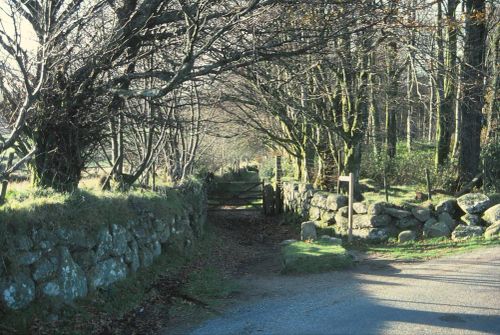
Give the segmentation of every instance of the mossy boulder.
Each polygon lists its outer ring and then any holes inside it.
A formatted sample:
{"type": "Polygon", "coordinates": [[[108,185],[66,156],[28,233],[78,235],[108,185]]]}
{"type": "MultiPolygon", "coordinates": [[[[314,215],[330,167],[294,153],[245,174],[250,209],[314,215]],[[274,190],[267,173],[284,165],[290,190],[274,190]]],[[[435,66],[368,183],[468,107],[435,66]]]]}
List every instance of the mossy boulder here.
{"type": "Polygon", "coordinates": [[[495,224],[496,222],[500,222],[500,204],[498,204],[491,207],[485,211],[482,217],[483,220],[489,225],[495,224]]]}
{"type": "Polygon", "coordinates": [[[500,221],[497,221],[496,223],[490,226],[486,229],[484,234],[485,238],[489,239],[498,238],[500,237],[500,221]]]}
{"type": "Polygon", "coordinates": [[[21,309],[27,306],[34,300],[35,296],[35,284],[31,278],[26,274],[22,273],[18,273],[12,277],[0,283],[0,291],[1,293],[0,300],[5,307],[15,310],[21,309]]]}
{"type": "Polygon", "coordinates": [[[410,241],[415,241],[417,238],[417,233],[411,230],[406,230],[399,233],[398,237],[398,241],[401,243],[409,242],[410,241]]]}
{"type": "Polygon", "coordinates": [[[423,231],[424,237],[428,238],[443,237],[449,237],[451,233],[451,231],[449,227],[445,222],[440,222],[442,221],[437,222],[433,219],[429,219],[424,225],[423,231]]]}
{"type": "Polygon", "coordinates": [[[482,236],[483,232],[483,228],[479,226],[458,225],[453,232],[451,236],[453,240],[462,240],[469,239],[473,237],[477,237],[482,236]]]}
{"type": "Polygon", "coordinates": [[[490,206],[490,201],[489,197],[483,194],[479,193],[470,193],[462,196],[457,199],[457,203],[460,208],[466,213],[473,214],[480,214],[484,212],[490,206]]]}

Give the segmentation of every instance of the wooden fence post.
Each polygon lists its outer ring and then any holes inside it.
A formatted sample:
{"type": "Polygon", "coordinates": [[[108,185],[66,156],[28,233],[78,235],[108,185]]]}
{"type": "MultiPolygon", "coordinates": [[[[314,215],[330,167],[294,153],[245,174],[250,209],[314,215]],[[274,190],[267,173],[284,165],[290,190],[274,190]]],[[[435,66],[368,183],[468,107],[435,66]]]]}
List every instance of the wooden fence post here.
{"type": "Polygon", "coordinates": [[[428,200],[432,200],[431,187],[430,176],[429,169],[427,168],[425,169],[426,177],[427,186],[428,196],[428,200]]]}
{"type": "Polygon", "coordinates": [[[282,188],[282,164],[281,156],[277,154],[275,164],[275,171],[276,169],[275,175],[276,179],[275,196],[275,210],[276,214],[278,214],[282,213],[283,206],[282,201],[283,201],[281,192],[282,188]]]}
{"type": "Polygon", "coordinates": [[[349,224],[348,241],[352,243],[352,238],[353,218],[353,210],[354,190],[354,174],[350,172],[349,177],[349,193],[348,198],[349,196],[348,209],[348,216],[349,224]]]}

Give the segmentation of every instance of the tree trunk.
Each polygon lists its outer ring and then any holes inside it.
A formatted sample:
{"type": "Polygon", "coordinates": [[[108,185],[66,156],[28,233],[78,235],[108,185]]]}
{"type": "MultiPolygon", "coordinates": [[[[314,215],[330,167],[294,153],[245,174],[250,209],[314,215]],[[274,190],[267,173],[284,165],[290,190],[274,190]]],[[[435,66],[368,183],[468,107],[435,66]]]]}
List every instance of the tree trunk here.
{"type": "Polygon", "coordinates": [[[480,149],[480,140],[482,124],[483,93],[484,71],[485,42],[486,38],[485,11],[485,0],[466,0],[466,10],[465,36],[464,47],[464,65],[462,71],[463,97],[461,106],[462,118],[461,145],[459,151],[459,185],[464,184],[471,180],[479,171],[480,149]]]}
{"type": "Polygon", "coordinates": [[[67,123],[64,127],[60,125],[52,128],[45,128],[41,131],[35,134],[32,138],[39,153],[34,158],[30,164],[31,179],[32,183],[35,187],[45,188],[50,187],[60,192],[70,192],[76,190],[81,177],[81,173],[84,167],[84,160],[80,149],[78,131],[75,127],[67,123]]]}
{"type": "MultiPolygon", "coordinates": [[[[439,42],[439,58],[438,70],[439,93],[440,99],[438,111],[438,118],[436,138],[437,138],[435,163],[437,168],[444,165],[448,160],[450,149],[453,124],[454,104],[456,100],[456,67],[457,45],[457,32],[455,19],[455,15],[457,4],[457,0],[448,0],[445,24],[446,24],[446,43],[439,42]]],[[[438,29],[442,29],[442,18],[438,10],[439,19],[438,29]]],[[[441,7],[439,2],[439,8],[441,7]]]]}
{"type": "Polygon", "coordinates": [[[354,185],[354,198],[357,200],[362,200],[362,196],[359,183],[360,176],[361,158],[361,147],[360,143],[356,144],[349,143],[345,143],[344,148],[344,162],[342,174],[347,176],[349,173],[353,173],[355,182],[354,185]]]}

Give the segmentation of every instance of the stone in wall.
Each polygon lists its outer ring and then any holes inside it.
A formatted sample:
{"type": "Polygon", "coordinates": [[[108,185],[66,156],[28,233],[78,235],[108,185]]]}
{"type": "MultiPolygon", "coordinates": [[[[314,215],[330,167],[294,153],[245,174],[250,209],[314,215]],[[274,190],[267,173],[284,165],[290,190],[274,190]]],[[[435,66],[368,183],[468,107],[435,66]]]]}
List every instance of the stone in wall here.
{"type": "Polygon", "coordinates": [[[483,222],[480,216],[475,214],[465,214],[460,218],[461,222],[465,223],[467,225],[474,226],[478,226],[482,225],[483,222]]]}
{"type": "Polygon", "coordinates": [[[336,214],[334,211],[324,210],[320,212],[322,213],[321,214],[320,217],[321,221],[325,223],[327,226],[334,225],[336,222],[335,218],[336,214]]]}
{"type": "Polygon", "coordinates": [[[330,193],[324,192],[316,192],[313,196],[310,203],[312,207],[325,208],[327,208],[327,201],[329,194],[330,193]]]}
{"type": "Polygon", "coordinates": [[[391,224],[391,218],[388,214],[374,215],[364,214],[366,215],[353,215],[353,227],[360,228],[370,228],[385,227],[391,224]]]}
{"type": "Polygon", "coordinates": [[[418,220],[423,223],[430,219],[431,215],[431,211],[429,208],[415,207],[411,210],[413,216],[418,220]]]}
{"type": "Polygon", "coordinates": [[[353,205],[353,209],[356,214],[367,214],[368,212],[368,208],[366,204],[362,202],[354,202],[353,205]]]}
{"type": "Polygon", "coordinates": [[[491,207],[483,213],[482,219],[489,225],[496,224],[494,223],[500,222],[500,204],[498,204],[491,207]]]}
{"type": "Polygon", "coordinates": [[[80,297],[86,296],[88,291],[86,275],[79,265],[75,263],[67,247],[59,247],[59,262],[56,279],[42,285],[42,291],[44,295],[52,297],[59,297],[66,301],[70,301],[80,297]]]}
{"type": "Polygon", "coordinates": [[[457,203],[460,208],[466,213],[473,214],[480,214],[484,212],[490,206],[490,201],[489,197],[483,194],[479,193],[470,193],[462,196],[457,199],[457,203]]]}
{"type": "Polygon", "coordinates": [[[347,206],[348,204],[348,199],[346,196],[339,194],[335,194],[331,193],[327,195],[326,203],[326,207],[328,210],[335,211],[342,207],[347,206]]]}
{"type": "Polygon", "coordinates": [[[9,278],[5,278],[0,280],[1,301],[4,306],[10,309],[17,310],[21,309],[27,306],[34,300],[35,296],[35,284],[28,274],[24,273],[19,273],[9,278]]]}
{"type": "Polygon", "coordinates": [[[89,276],[90,288],[95,289],[101,287],[106,287],[122,279],[126,278],[127,274],[127,267],[121,258],[111,258],[106,260],[99,262],[90,272],[89,276]]]}
{"type": "Polygon", "coordinates": [[[449,214],[453,217],[455,217],[461,211],[459,207],[458,208],[457,200],[455,199],[448,199],[442,201],[437,205],[435,209],[438,214],[444,212],[449,214]]]}
{"type": "Polygon", "coordinates": [[[452,233],[451,238],[454,240],[464,240],[469,239],[473,237],[477,237],[482,236],[483,232],[483,228],[479,226],[475,226],[471,225],[472,226],[462,225],[458,225],[452,233]]]}

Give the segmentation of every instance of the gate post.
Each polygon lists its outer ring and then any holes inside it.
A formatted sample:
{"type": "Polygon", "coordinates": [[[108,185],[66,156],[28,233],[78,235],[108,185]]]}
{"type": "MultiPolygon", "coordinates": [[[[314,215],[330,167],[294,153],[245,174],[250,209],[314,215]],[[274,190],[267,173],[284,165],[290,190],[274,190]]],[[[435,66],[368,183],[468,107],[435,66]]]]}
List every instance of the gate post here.
{"type": "Polygon", "coordinates": [[[276,156],[275,167],[276,186],[275,189],[275,212],[278,214],[282,213],[283,209],[282,188],[282,164],[281,166],[282,161],[282,157],[279,155],[276,156]]]}

